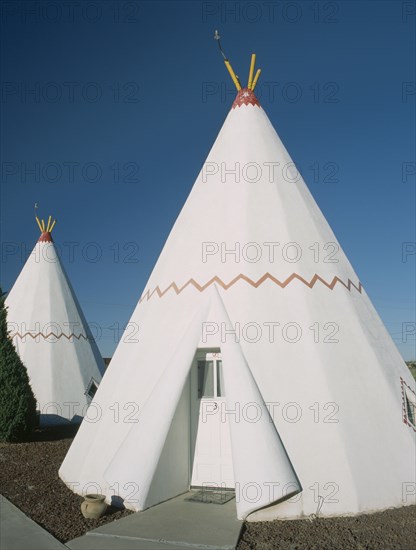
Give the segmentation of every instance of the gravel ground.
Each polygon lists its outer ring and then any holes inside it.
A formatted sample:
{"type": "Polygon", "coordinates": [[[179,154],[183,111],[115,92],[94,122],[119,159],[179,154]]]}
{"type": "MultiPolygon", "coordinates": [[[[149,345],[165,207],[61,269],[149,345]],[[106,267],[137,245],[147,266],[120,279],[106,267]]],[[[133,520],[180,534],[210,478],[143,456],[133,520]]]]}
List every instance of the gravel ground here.
{"type": "MultiPolygon", "coordinates": [[[[98,520],[86,520],[79,509],[83,498],[72,493],[58,477],[58,470],[77,430],[73,428],[36,430],[27,442],[15,444],[0,443],[0,492],[30,517],[51,533],[62,542],[74,539],[103,524],[119,519],[132,512],[109,507],[105,515],[98,520]]],[[[244,525],[242,537],[237,550],[272,550],[276,549],[295,550],[364,549],[398,549],[409,550],[415,548],[416,520],[416,506],[408,506],[375,514],[344,518],[248,523],[244,525]]]]}
{"type": "Polygon", "coordinates": [[[392,509],[379,513],[350,517],[307,520],[280,521],[256,523],[245,523],[245,530],[237,550],[270,550],[274,549],[295,550],[375,549],[380,550],[394,549],[413,550],[416,546],[416,506],[407,506],[396,509],[392,509]]]}
{"type": "Polygon", "coordinates": [[[84,519],[80,509],[83,498],[71,492],[58,476],[58,471],[75,434],[76,428],[67,428],[36,430],[28,442],[10,444],[0,443],[0,493],[10,500],[14,504],[35,521],[62,542],[74,539],[99,526],[124,517],[132,512],[109,506],[105,515],[98,520],[84,519]]]}

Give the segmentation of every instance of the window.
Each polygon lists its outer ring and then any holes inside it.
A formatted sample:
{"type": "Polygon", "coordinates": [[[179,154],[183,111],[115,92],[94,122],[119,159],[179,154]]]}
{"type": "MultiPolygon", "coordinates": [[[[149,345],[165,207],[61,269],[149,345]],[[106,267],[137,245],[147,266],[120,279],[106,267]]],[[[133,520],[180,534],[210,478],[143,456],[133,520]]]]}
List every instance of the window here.
{"type": "Polygon", "coordinates": [[[221,391],[222,381],[222,360],[217,360],[216,363],[216,377],[217,397],[221,397],[222,393],[221,391]]]}
{"type": "Polygon", "coordinates": [[[414,391],[407,385],[405,381],[401,377],[402,402],[402,412],[403,422],[410,427],[416,432],[416,395],[414,391]]]}
{"type": "Polygon", "coordinates": [[[411,393],[411,391],[406,388],[405,391],[405,401],[407,417],[408,422],[415,428],[416,428],[416,402],[415,398],[411,393]]]}
{"type": "Polygon", "coordinates": [[[213,372],[213,361],[198,360],[198,398],[207,397],[214,397],[213,372]]]}
{"type": "Polygon", "coordinates": [[[198,398],[210,398],[221,397],[221,374],[222,360],[198,360],[198,398]]]}
{"type": "Polygon", "coordinates": [[[92,399],[93,399],[97,391],[98,387],[98,385],[96,381],[92,378],[89,383],[86,390],[85,394],[92,399]]]}

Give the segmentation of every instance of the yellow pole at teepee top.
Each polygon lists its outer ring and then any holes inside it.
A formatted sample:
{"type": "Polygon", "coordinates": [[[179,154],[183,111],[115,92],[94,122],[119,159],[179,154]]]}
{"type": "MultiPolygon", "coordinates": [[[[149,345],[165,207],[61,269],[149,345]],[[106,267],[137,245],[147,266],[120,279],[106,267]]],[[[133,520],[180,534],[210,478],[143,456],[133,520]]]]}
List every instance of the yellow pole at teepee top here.
{"type": "Polygon", "coordinates": [[[224,62],[231,77],[238,91],[241,90],[241,86],[233,70],[229,61],[228,60],[224,60],[224,62]]]}
{"type": "Polygon", "coordinates": [[[254,91],[256,85],[261,73],[261,69],[258,69],[255,76],[254,80],[252,84],[251,90],[254,91]]]}
{"type": "Polygon", "coordinates": [[[42,226],[40,221],[38,217],[36,215],[35,218],[39,227],[40,231],[43,232],[42,226]]]}
{"type": "Polygon", "coordinates": [[[254,52],[251,57],[251,61],[249,73],[248,83],[247,87],[248,89],[252,89],[253,79],[254,70],[256,58],[256,54],[254,52]]]}
{"type": "Polygon", "coordinates": [[[47,225],[45,227],[45,221],[42,219],[41,221],[36,215],[35,218],[37,223],[42,234],[44,232],[51,233],[56,223],[55,219],[52,223],[52,216],[50,215],[48,219],[47,225]]]}
{"type": "MultiPolygon", "coordinates": [[[[238,92],[242,89],[241,84],[238,77],[232,68],[230,63],[221,47],[220,38],[219,32],[216,30],[214,34],[214,38],[218,43],[219,48],[225,64],[228,71],[238,92]]],[[[255,70],[256,55],[254,52],[251,56],[251,60],[247,88],[249,90],[254,91],[256,85],[262,69],[258,69],[253,80],[254,68],[255,70]]]]}

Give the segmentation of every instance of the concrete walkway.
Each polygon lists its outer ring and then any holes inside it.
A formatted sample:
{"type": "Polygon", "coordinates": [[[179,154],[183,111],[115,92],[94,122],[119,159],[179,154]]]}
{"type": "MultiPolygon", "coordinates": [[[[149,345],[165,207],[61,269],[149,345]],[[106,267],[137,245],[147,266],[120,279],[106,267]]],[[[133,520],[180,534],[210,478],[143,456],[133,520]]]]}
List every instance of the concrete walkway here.
{"type": "Polygon", "coordinates": [[[233,550],[238,541],[243,522],[236,519],[235,499],[223,504],[211,504],[185,501],[185,499],[194,493],[190,492],[142,512],[137,513],[105,525],[63,545],[6,499],[0,495],[0,550],[157,550],[175,550],[194,549],[217,550],[233,550]]]}
{"type": "Polygon", "coordinates": [[[28,517],[4,497],[0,495],[0,550],[67,550],[67,547],[62,544],[58,541],[49,533],[28,517]]]}
{"type": "Polygon", "coordinates": [[[149,509],[108,524],[89,532],[84,536],[73,540],[65,544],[72,550],[116,550],[120,549],[145,550],[179,550],[187,549],[224,550],[231,550],[235,548],[238,541],[243,522],[236,519],[236,502],[232,500],[222,505],[192,502],[184,500],[193,493],[187,493],[149,509]]]}

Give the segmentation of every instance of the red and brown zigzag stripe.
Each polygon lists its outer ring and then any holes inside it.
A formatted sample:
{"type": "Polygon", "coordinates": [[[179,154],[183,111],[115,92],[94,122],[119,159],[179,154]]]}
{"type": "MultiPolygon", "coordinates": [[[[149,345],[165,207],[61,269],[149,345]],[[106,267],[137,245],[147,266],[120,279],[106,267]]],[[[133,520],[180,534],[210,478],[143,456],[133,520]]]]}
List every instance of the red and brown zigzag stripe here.
{"type": "Polygon", "coordinates": [[[267,280],[275,284],[281,288],[284,288],[296,279],[312,289],[318,280],[332,291],[337,283],[341,284],[349,291],[354,287],[360,294],[362,290],[362,284],[358,281],[358,286],[348,279],[346,283],[336,276],[334,276],[331,282],[328,282],[316,273],[309,282],[297,273],[292,273],[286,280],[281,281],[267,272],[259,279],[255,281],[243,274],[238,275],[227,284],[217,276],[215,276],[202,286],[193,278],[189,279],[185,284],[180,287],[173,281],[165,290],[161,290],[158,285],[153,291],[147,290],[140,299],[140,303],[147,298],[147,302],[156,293],[161,299],[171,288],[178,296],[187,286],[192,286],[200,292],[202,292],[215,283],[216,283],[225,290],[227,290],[241,279],[256,289],[267,280]]]}
{"type": "Polygon", "coordinates": [[[30,332],[22,333],[17,332],[9,335],[12,338],[17,337],[22,339],[28,336],[34,340],[39,337],[41,337],[45,340],[47,340],[51,337],[58,340],[63,337],[67,338],[68,342],[72,338],[79,340],[83,339],[88,341],[88,336],[83,334],[75,335],[73,332],[69,335],[62,333],[58,335],[53,332],[46,334],[39,332],[35,334],[30,332]]]}

